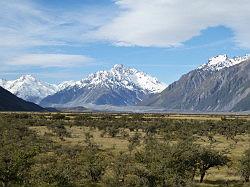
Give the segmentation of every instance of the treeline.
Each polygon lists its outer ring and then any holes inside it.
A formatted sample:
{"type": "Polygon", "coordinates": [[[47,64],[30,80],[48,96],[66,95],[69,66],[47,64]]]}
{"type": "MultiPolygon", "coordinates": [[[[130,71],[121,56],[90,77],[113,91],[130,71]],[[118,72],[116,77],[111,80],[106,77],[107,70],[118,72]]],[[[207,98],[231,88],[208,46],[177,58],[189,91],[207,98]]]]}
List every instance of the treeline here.
{"type": "MultiPolygon", "coordinates": [[[[90,114],[67,116],[63,114],[51,114],[47,116],[41,115],[23,114],[1,114],[0,119],[0,185],[5,186],[112,186],[147,186],[151,187],[158,186],[192,186],[196,184],[195,178],[202,182],[208,170],[215,167],[230,166],[231,160],[227,151],[219,151],[214,148],[212,143],[209,146],[202,146],[196,142],[197,136],[205,136],[212,142],[214,135],[219,134],[233,140],[237,143],[237,135],[244,134],[249,134],[249,130],[250,126],[249,121],[241,120],[203,121],[187,120],[174,120],[158,118],[148,118],[142,115],[99,115],[95,116],[90,114]],[[113,149],[104,149],[96,143],[91,133],[85,133],[85,139],[83,139],[83,145],[77,145],[69,147],[52,141],[48,138],[37,135],[34,131],[30,130],[29,126],[46,126],[62,140],[66,137],[70,137],[71,135],[64,126],[75,126],[73,125],[95,128],[103,132],[103,136],[116,137],[120,137],[125,139],[129,142],[127,151],[117,152],[113,149]]],[[[242,178],[242,182],[249,182],[250,170],[250,149],[248,149],[237,162],[239,166],[238,170],[242,178]]]]}

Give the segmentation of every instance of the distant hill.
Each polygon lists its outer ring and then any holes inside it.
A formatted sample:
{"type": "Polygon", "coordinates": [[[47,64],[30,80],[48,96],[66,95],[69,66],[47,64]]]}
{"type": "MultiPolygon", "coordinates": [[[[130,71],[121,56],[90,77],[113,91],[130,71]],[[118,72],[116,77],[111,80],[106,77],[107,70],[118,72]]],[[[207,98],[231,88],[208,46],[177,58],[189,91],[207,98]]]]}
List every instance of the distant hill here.
{"type": "Polygon", "coordinates": [[[154,96],[153,97],[142,102],[141,105],[159,107],[163,107],[170,110],[189,111],[220,112],[228,112],[232,111],[236,112],[241,111],[250,111],[250,63],[249,56],[242,58],[239,57],[231,59],[224,55],[220,55],[209,60],[208,63],[184,75],[177,81],[170,85],[161,93],[154,96]]]}
{"type": "Polygon", "coordinates": [[[33,103],[25,101],[19,98],[8,91],[1,87],[0,88],[0,111],[44,111],[45,109],[33,103]]]}

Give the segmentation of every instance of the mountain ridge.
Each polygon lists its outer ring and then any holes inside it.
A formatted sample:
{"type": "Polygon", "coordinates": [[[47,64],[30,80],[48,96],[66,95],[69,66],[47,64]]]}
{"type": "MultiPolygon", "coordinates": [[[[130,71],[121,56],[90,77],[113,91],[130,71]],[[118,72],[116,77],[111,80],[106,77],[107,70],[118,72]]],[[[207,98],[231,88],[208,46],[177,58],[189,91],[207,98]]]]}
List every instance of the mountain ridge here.
{"type": "Polygon", "coordinates": [[[246,105],[244,108],[242,107],[243,101],[250,93],[250,60],[249,58],[228,66],[227,62],[223,68],[221,61],[217,63],[221,65],[219,69],[207,69],[207,65],[203,68],[199,68],[195,69],[184,75],[178,80],[171,84],[162,92],[153,97],[146,101],[144,100],[140,105],[152,106],[157,107],[163,107],[167,109],[197,111],[205,111],[210,112],[215,111],[219,112],[228,111],[233,111],[250,110],[250,105],[246,105]]]}
{"type": "Polygon", "coordinates": [[[0,111],[39,111],[37,112],[45,111],[45,109],[33,103],[25,101],[19,98],[10,92],[6,90],[0,86],[0,111]]]}

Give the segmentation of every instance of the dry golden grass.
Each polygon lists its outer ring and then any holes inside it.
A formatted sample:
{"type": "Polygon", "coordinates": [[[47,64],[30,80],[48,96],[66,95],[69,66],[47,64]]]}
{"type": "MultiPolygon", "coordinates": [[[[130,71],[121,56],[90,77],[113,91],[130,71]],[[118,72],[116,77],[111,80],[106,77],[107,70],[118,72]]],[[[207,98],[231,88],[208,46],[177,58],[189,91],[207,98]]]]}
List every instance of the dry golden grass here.
{"type": "Polygon", "coordinates": [[[34,126],[29,128],[33,130],[38,134],[42,136],[48,134],[52,135],[49,137],[54,141],[63,145],[69,145],[67,146],[74,145],[84,145],[85,135],[85,133],[90,132],[93,136],[94,141],[98,144],[104,149],[116,148],[114,149],[117,151],[126,151],[128,146],[128,141],[124,139],[117,137],[114,138],[105,136],[103,138],[101,135],[102,132],[96,129],[94,129],[87,127],[71,126],[73,127],[66,126],[67,131],[71,134],[71,137],[66,137],[62,140],[54,134],[45,126],[34,126]]]}

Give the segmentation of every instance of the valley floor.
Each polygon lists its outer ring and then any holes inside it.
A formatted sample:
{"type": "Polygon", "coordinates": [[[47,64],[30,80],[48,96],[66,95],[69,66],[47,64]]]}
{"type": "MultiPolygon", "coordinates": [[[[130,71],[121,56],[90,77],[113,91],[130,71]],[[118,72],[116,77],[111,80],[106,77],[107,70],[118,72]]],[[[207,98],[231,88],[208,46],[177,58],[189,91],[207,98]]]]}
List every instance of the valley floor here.
{"type": "MultiPolygon", "coordinates": [[[[244,182],[247,171],[249,178],[250,168],[246,168],[242,163],[250,149],[250,115],[208,115],[194,114],[190,115],[172,114],[153,114],[75,113],[0,113],[0,136],[4,137],[0,141],[2,145],[0,157],[0,181],[4,184],[10,185],[14,184],[44,186],[89,186],[163,186],[167,184],[171,186],[249,186],[250,184],[244,182]],[[8,177],[6,173],[1,171],[6,167],[3,161],[5,157],[4,151],[8,151],[13,165],[17,167],[15,157],[19,154],[23,155],[22,151],[27,152],[37,148],[36,155],[26,157],[32,160],[31,165],[25,165],[27,160],[22,161],[23,166],[12,171],[14,176],[7,181],[8,177]],[[204,180],[200,183],[202,165],[205,161],[210,166],[205,172],[204,180]],[[22,178],[19,178],[15,171],[21,172],[22,178]],[[20,152],[16,152],[17,147],[20,152]]],[[[246,161],[249,167],[250,158],[246,161]]]]}

